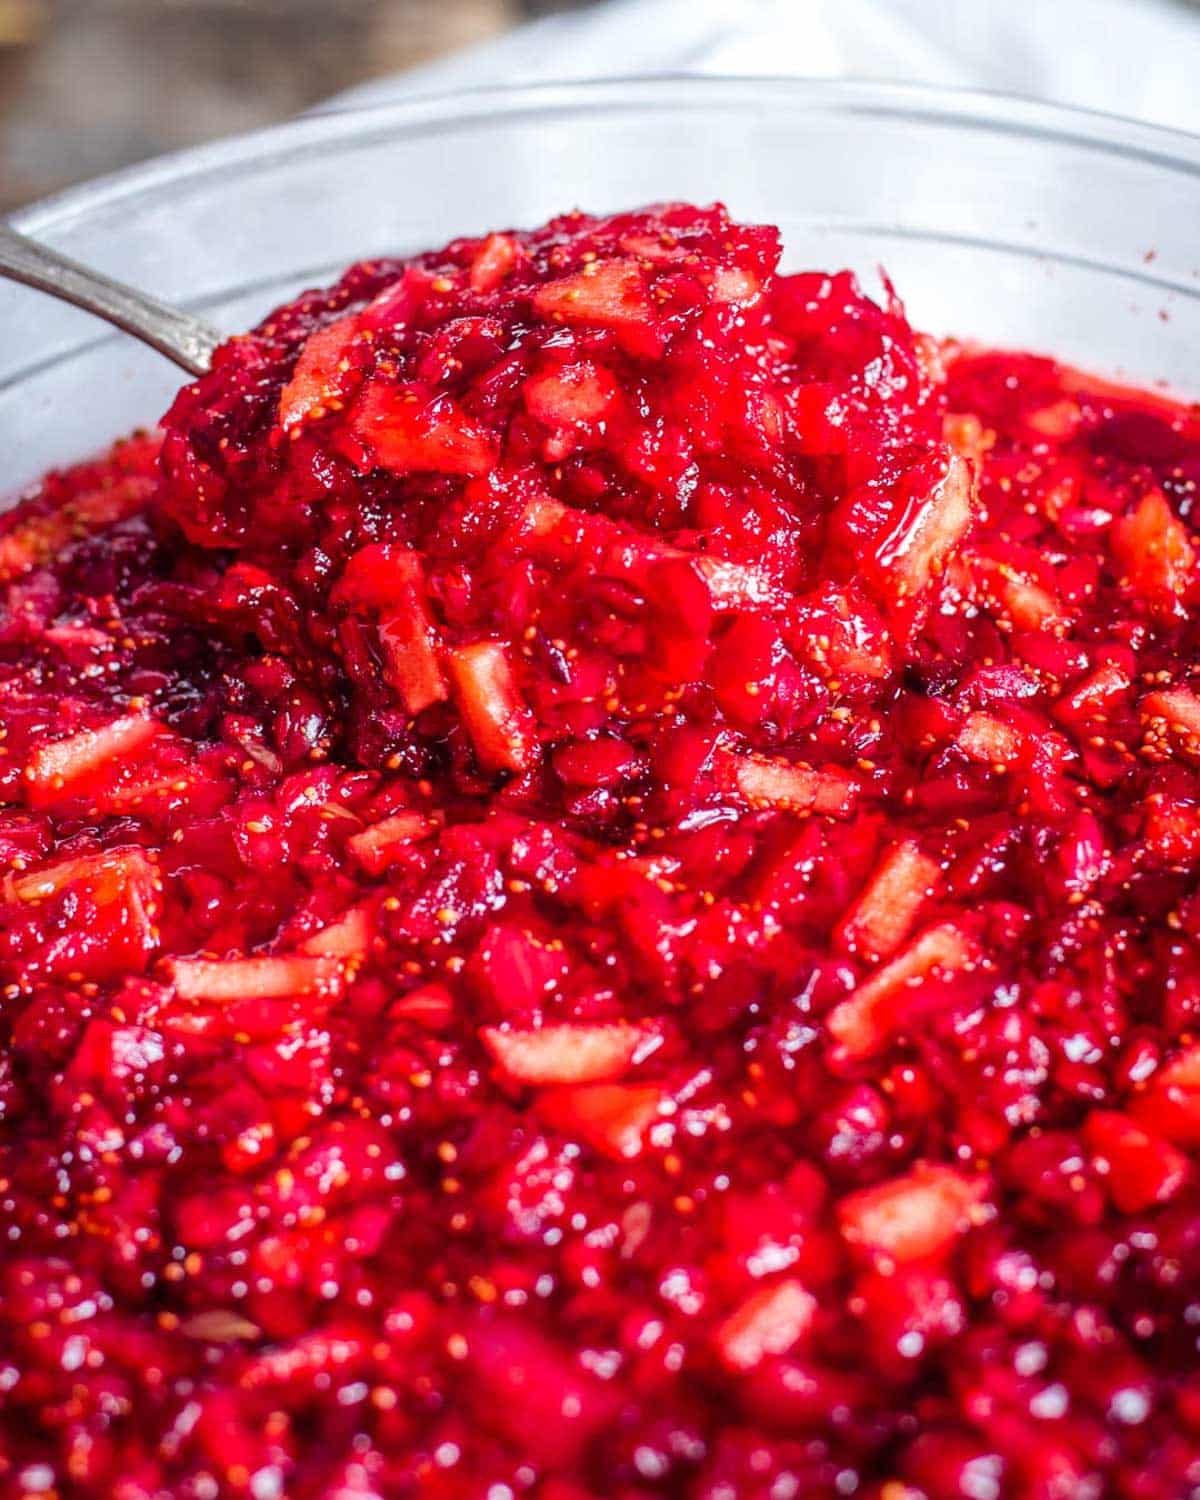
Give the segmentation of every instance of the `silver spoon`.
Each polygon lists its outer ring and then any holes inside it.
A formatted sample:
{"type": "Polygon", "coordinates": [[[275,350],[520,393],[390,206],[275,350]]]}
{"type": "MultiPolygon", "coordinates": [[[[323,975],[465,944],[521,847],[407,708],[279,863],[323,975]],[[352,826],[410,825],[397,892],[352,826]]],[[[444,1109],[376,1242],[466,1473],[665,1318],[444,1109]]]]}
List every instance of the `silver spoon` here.
{"type": "Polygon", "coordinates": [[[88,268],[23,235],[0,220],[0,275],[47,293],[97,315],[145,342],[195,377],[208,372],[215,349],[224,341],[223,336],[201,320],[88,268]]]}

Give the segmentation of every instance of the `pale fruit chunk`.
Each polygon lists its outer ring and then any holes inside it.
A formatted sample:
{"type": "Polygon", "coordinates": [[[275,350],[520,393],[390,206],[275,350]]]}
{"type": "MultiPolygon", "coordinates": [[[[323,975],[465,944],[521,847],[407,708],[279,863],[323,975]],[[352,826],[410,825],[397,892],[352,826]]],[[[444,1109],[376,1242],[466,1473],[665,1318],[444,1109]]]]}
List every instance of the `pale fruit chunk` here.
{"type": "Polygon", "coordinates": [[[143,757],[163,728],[157,721],[142,715],[127,715],[100,727],[82,730],[67,738],[39,746],[33,753],[25,769],[26,798],[34,806],[43,806],[76,794],[92,777],[109,770],[118,770],[143,757]]]}
{"type": "Polygon", "coordinates": [[[533,308],[540,317],[568,323],[611,327],[640,326],[651,322],[652,312],[645,277],[637,261],[632,259],[617,259],[609,261],[595,261],[577,273],[545,283],[533,296],[533,308]]]}
{"type": "Polygon", "coordinates": [[[616,1080],[657,1048],[662,1038],[657,1023],[620,1021],[609,1023],[562,1023],[533,1028],[482,1027],[479,1037],[503,1076],[515,1083],[533,1086],[606,1082],[616,1080]]]}
{"type": "Polygon", "coordinates": [[[848,951],[870,961],[877,961],[893,953],[908,934],[918,911],[940,882],[940,865],[911,839],[901,839],[884,853],[859,897],[836,929],[835,939],[848,951]]]}
{"type": "Polygon", "coordinates": [[[664,1096],[659,1087],[652,1084],[597,1083],[576,1086],[566,1085],[548,1089],[538,1097],[537,1109],[542,1118],[559,1130],[584,1142],[600,1153],[618,1159],[637,1157],[644,1148],[646,1134],[659,1115],[664,1096]]]}
{"type": "Polygon", "coordinates": [[[921,1166],[911,1173],[852,1194],[839,1204],[838,1215],[844,1237],[855,1246],[900,1265],[944,1253],[962,1233],[984,1217],[983,1204],[987,1190],[986,1181],[944,1166],[921,1166]]]}
{"type": "Polygon", "coordinates": [[[911,1015],[925,1009],[938,997],[938,988],[952,975],[973,965],[979,956],[976,944],[955,925],[946,921],[928,928],[892,961],[874,973],[845,1000],[836,1005],[826,1018],[826,1028],[837,1043],[851,1056],[866,1056],[883,1048],[896,1032],[902,1030],[911,1015]]]}
{"type": "Polygon", "coordinates": [[[1142,497],[1134,511],[1113,526],[1111,542],[1113,556],[1128,586],[1154,613],[1168,617],[1181,613],[1183,597],[1192,585],[1195,565],[1195,552],[1184,526],[1160,490],[1152,490],[1142,497]]]}
{"type": "Polygon", "coordinates": [[[250,998],[266,999],[312,996],[334,999],[342,987],[344,974],[342,962],[337,958],[302,955],[284,955],[222,960],[198,959],[171,959],[165,966],[168,980],[182,999],[221,1003],[250,998]]]}
{"type": "Polygon", "coordinates": [[[457,702],[480,765],[486,770],[521,772],[532,766],[538,757],[538,744],[533,716],[519,696],[505,647],[498,642],[484,641],[456,649],[450,654],[449,667],[457,702]]]}
{"type": "Polygon", "coordinates": [[[752,1295],[721,1324],[715,1335],[718,1350],[723,1362],[732,1370],[743,1372],[754,1369],[765,1358],[787,1352],[810,1328],[817,1310],[817,1299],[796,1279],[789,1278],[752,1295]]]}
{"type": "Polygon", "coordinates": [[[718,765],[718,776],[722,785],[738,794],[754,808],[769,808],[794,812],[810,812],[844,818],[852,811],[860,785],[852,773],[839,766],[814,767],[755,754],[729,756],[718,765]]]}

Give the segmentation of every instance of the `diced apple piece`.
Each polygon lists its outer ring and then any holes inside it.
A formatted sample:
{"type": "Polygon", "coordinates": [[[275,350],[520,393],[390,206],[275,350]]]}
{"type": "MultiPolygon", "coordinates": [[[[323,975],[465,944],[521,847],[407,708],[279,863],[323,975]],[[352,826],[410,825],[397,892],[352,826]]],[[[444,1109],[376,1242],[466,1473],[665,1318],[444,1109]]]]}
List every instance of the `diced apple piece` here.
{"type": "Polygon", "coordinates": [[[173,958],[166,963],[166,977],[181,998],[218,1004],[244,999],[269,999],[312,996],[331,1000],[340,993],[343,982],[343,966],[340,960],[332,957],[301,955],[284,955],[222,960],[173,958]]]}
{"type": "Polygon", "coordinates": [[[6,874],[0,887],[2,900],[35,906],[71,891],[84,903],[66,943],[51,945],[43,955],[54,973],[77,973],[95,980],[123,972],[141,972],[159,942],[157,922],[161,907],[161,881],[156,867],[144,849],[135,846],[73,857],[35,870],[6,874]]]}
{"type": "Polygon", "coordinates": [[[410,1021],[427,1030],[436,1032],[445,1029],[453,1019],[455,1011],[454,997],[445,986],[437,983],[429,983],[409,992],[392,1003],[389,1009],[389,1015],[410,1021]]]}
{"type": "MultiPolygon", "coordinates": [[[[595,1492],[564,1477],[584,1464],[586,1454],[616,1429],[621,1403],[621,1391],[582,1367],[576,1349],[537,1330],[535,1319],[505,1321],[503,1317],[479,1322],[469,1329],[462,1345],[470,1351],[463,1368],[466,1401],[465,1430],[478,1434],[480,1428],[499,1434],[528,1465],[528,1472],[549,1474],[549,1481],[536,1487],[544,1500],[585,1500],[595,1492]]],[[[484,1494],[491,1486],[455,1484],[460,1495],[484,1494]]],[[[351,1500],[352,1490],[338,1486],[342,1500],[351,1500]]],[[[433,1495],[434,1486],[421,1485],[433,1495]]]]}
{"type": "Polygon", "coordinates": [[[513,922],[498,921],[489,925],[482,935],[468,965],[467,976],[485,1004],[487,1013],[511,1019],[519,1026],[527,1026],[529,1016],[545,1004],[547,996],[558,990],[570,972],[572,961],[565,942],[546,939],[536,931],[513,922]]]}
{"type": "Polygon", "coordinates": [[[1075,435],[1082,421],[1082,413],[1078,400],[1067,397],[1025,413],[1024,422],[1037,436],[1058,443],[1066,442],[1075,435]]]}
{"type": "Polygon", "coordinates": [[[662,1098],[661,1089],[651,1084],[596,1083],[581,1085],[567,1085],[549,1088],[537,1098],[537,1111],[546,1122],[565,1134],[574,1136],[602,1154],[618,1159],[635,1158],[643,1149],[646,1133],[659,1115],[662,1098]]]}
{"type": "Polygon", "coordinates": [[[1200,757],[1200,696],[1187,687],[1178,687],[1148,693],[1139,704],[1139,715],[1143,722],[1147,743],[1168,754],[1172,746],[1188,757],[1200,757]]]}
{"type": "Polygon", "coordinates": [[[1067,615],[1053,592],[1009,564],[985,556],[975,556],[970,559],[970,570],[975,587],[974,592],[980,603],[994,605],[1015,628],[1022,631],[1054,630],[1066,623],[1067,615]]]}
{"type": "Polygon", "coordinates": [[[752,1370],[765,1358],[786,1353],[811,1327],[817,1308],[816,1298],[796,1279],[789,1278],[761,1290],[747,1298],[718,1328],[715,1337],[720,1357],[728,1368],[740,1372],[752,1370]]]}
{"type": "Polygon", "coordinates": [[[429,836],[435,827],[430,820],[416,810],[405,810],[396,813],[350,836],[347,840],[347,848],[368,874],[377,875],[401,857],[406,849],[429,836]]]}
{"type": "Polygon", "coordinates": [[[884,853],[859,897],[837,928],[835,938],[848,952],[874,962],[890,955],[906,938],[921,907],[940,883],[940,865],[911,839],[901,839],[884,853]]]}
{"type": "Polygon", "coordinates": [[[435,633],[427,615],[415,602],[410,610],[380,619],[378,627],[380,644],[384,655],[384,672],[389,683],[396,691],[407,713],[414,716],[449,696],[434,639],[435,633]]]}
{"type": "Polygon", "coordinates": [[[1096,1110],[1089,1115],[1084,1128],[1084,1140],[1098,1163],[1107,1169],[1108,1190],[1118,1210],[1126,1214],[1138,1214],[1173,1197],[1187,1180],[1191,1169],[1187,1157],[1166,1141],[1148,1133],[1127,1115],[1111,1110],[1096,1110]]]}
{"type": "Polygon", "coordinates": [[[455,649],[450,655],[449,666],[458,705],[479,762],[486,770],[521,772],[530,768],[537,760],[538,746],[534,718],[519,696],[504,646],[497,642],[482,641],[455,649]]]}
{"type": "Polygon", "coordinates": [[[517,245],[511,236],[499,232],[488,235],[472,260],[469,273],[469,281],[472,290],[478,294],[495,290],[505,279],[516,263],[518,254],[517,245]]]}
{"type": "Polygon", "coordinates": [[[35,870],[6,874],[1,888],[4,900],[34,903],[48,899],[75,885],[86,884],[99,902],[104,903],[120,899],[127,887],[135,885],[149,892],[158,889],[158,875],[147,853],[139,847],[76,856],[35,870]]]}
{"type": "MultiPolygon", "coordinates": [[[[836,1005],[826,1018],[826,1027],[837,1043],[852,1057],[867,1056],[883,1047],[897,1030],[902,1028],[910,1010],[916,1010],[917,991],[973,965],[979,957],[976,944],[955,925],[947,922],[928,927],[899,955],[861,984],[848,998],[836,1005]]],[[[921,994],[922,1003],[929,998],[921,994]]]]}
{"type": "Polygon", "coordinates": [[[179,1325],[180,1331],[187,1337],[208,1343],[227,1344],[239,1341],[251,1341],[261,1337],[262,1329],[233,1309],[221,1308],[211,1308],[191,1315],[179,1325]]]}
{"type": "Polygon", "coordinates": [[[347,394],[347,350],[360,331],[361,321],[357,314],[340,319],[312,333],[305,342],[291,376],[280,393],[277,418],[280,425],[286,433],[308,420],[318,420],[332,411],[340,410],[347,394]]]}
{"type": "Polygon", "coordinates": [[[616,1080],[655,1050],[662,1040],[657,1023],[620,1021],[611,1023],[572,1023],[550,1024],[534,1029],[513,1029],[491,1026],[481,1028],[480,1039],[503,1075],[514,1083],[535,1086],[608,1082],[616,1080]]]}
{"type": "Polygon", "coordinates": [[[1017,762],[1023,750],[1023,738],[1019,732],[1004,721],[984,712],[973,712],[968,715],[959,732],[956,741],[958,748],[971,759],[979,763],[1005,769],[1017,762]]]}
{"type": "Polygon", "coordinates": [[[792,597],[775,585],[768,574],[756,565],[683,549],[608,517],[568,506],[550,497],[540,495],[529,501],[510,535],[512,544],[547,562],[578,566],[585,560],[597,575],[632,579],[644,585],[651,579],[651,569],[664,562],[683,562],[693,568],[707,587],[713,610],[723,612],[758,608],[783,609],[792,597]]]}
{"type": "Polygon", "coordinates": [[[606,327],[642,326],[651,322],[653,311],[642,270],[635,259],[617,259],[606,261],[594,261],[578,272],[543,284],[533,295],[533,309],[539,317],[561,322],[606,327]]]}
{"type": "MultiPolygon", "coordinates": [[[[950,446],[963,457],[978,464],[995,445],[996,433],[994,429],[985,427],[979,417],[972,413],[947,413],[943,420],[943,437],[950,446]]],[[[944,379],[944,375],[936,380],[938,384],[944,379]]]]}
{"type": "Polygon", "coordinates": [[[220,783],[197,774],[194,768],[182,765],[164,774],[151,765],[137,774],[113,784],[106,784],[93,791],[91,799],[99,811],[120,815],[131,812],[143,813],[157,800],[186,799],[189,806],[196,807],[197,797],[210,792],[216,800],[222,800],[224,795],[220,783]]]}
{"type": "Polygon", "coordinates": [[[708,588],[714,609],[719,612],[764,607],[779,608],[788,602],[788,596],[773,583],[765,571],[751,564],[718,557],[708,554],[691,554],[672,547],[667,554],[689,558],[708,588]]]}
{"type": "Polygon", "coordinates": [[[860,571],[886,608],[908,610],[910,601],[920,597],[945,568],[971,524],[975,487],[972,466],[957,453],[949,453],[939,476],[930,464],[922,464],[894,488],[894,499],[885,516],[876,518],[878,495],[850,495],[834,515],[834,533],[840,540],[843,564],[860,571]]]}
{"type": "Polygon", "coordinates": [[[713,276],[712,285],[713,301],[720,303],[733,303],[749,306],[757,300],[761,290],[761,283],[757,277],[742,268],[735,266],[727,266],[717,270],[713,276]]]}
{"type": "Polygon", "coordinates": [[[963,1232],[983,1218],[987,1181],[945,1166],[923,1165],[909,1174],[851,1194],[839,1204],[838,1215],[843,1235],[850,1244],[899,1265],[943,1254],[963,1232]]]}
{"type": "Polygon", "coordinates": [[[1053,714],[1061,721],[1078,722],[1104,716],[1112,703],[1126,693],[1132,685],[1129,674],[1114,663],[1104,663],[1056,703],[1053,714]]]}
{"type": "Polygon", "coordinates": [[[1182,597],[1191,586],[1195,562],[1195,553],[1184,526],[1160,490],[1152,490],[1143,496],[1132,514],[1117,522],[1112,531],[1111,542],[1113,557],[1132,590],[1155,612],[1169,616],[1180,612],[1182,597]]]}
{"type": "Polygon", "coordinates": [[[391,387],[376,381],[363,393],[354,410],[351,427],[371,463],[396,474],[423,472],[467,476],[487,474],[495,463],[495,449],[491,435],[463,411],[451,397],[414,384],[391,387]]]}
{"type": "Polygon", "coordinates": [[[425,585],[423,562],[420,555],[412,549],[398,545],[373,543],[360,548],[351,555],[331,593],[331,601],[351,608],[390,613],[406,602],[408,593],[416,589],[424,591],[425,585]]]}
{"type": "Polygon", "coordinates": [[[108,769],[119,769],[144,755],[162,727],[156,720],[141,715],[132,715],[116,719],[101,727],[82,730],[67,738],[39,746],[33,753],[25,769],[26,798],[34,806],[43,806],[73,795],[92,777],[108,769]]]}
{"type": "Polygon", "coordinates": [[[365,959],[370,950],[374,935],[375,925],[373,913],[367,905],[350,907],[338,918],[306,939],[300,946],[300,953],[311,956],[336,958],[344,961],[365,959]]]}
{"type": "Polygon", "coordinates": [[[728,756],[718,766],[719,777],[728,790],[736,791],[751,807],[813,813],[844,818],[852,811],[860,785],[852,773],[841,767],[827,766],[817,769],[809,766],[754,754],[728,756]]]}
{"type": "Polygon", "coordinates": [[[796,650],[825,677],[843,678],[847,675],[883,679],[892,669],[892,649],[886,628],[877,609],[851,583],[842,588],[829,584],[818,591],[797,601],[789,641],[796,650]]]}
{"type": "Polygon", "coordinates": [[[605,369],[587,359],[544,369],[526,380],[522,393],[526,409],[535,420],[551,429],[593,424],[602,420],[612,411],[619,399],[619,389],[613,376],[605,369]]]}

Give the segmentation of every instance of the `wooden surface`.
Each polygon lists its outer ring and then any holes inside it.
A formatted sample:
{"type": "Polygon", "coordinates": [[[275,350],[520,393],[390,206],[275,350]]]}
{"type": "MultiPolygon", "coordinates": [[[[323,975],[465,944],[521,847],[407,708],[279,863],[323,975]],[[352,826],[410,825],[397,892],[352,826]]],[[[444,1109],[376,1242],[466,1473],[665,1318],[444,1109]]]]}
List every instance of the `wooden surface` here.
{"type": "Polygon", "coordinates": [[[127,163],[189,144],[281,120],[356,82],[402,69],[502,31],[524,18],[580,0],[0,0],[0,211],[127,163]]]}

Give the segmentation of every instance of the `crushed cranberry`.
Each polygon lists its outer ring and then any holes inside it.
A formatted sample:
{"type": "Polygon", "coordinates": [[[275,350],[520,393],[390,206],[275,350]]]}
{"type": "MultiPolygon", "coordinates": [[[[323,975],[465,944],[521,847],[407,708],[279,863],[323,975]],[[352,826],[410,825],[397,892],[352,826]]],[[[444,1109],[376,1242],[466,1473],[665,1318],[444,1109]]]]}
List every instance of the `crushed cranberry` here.
{"type": "Polygon", "coordinates": [[[219,350],[212,373],[182,391],[157,435],[45,480],[0,529],[0,982],[0,1494],[140,1500],[401,1500],[407,1496],[565,1499],[1177,1500],[1200,1487],[1200,670],[1197,410],[1028,356],[980,352],[914,335],[897,300],[869,301],[850,275],[778,274],[776,230],[674,206],[465,241],[411,260],[365,262],[219,350]]]}

